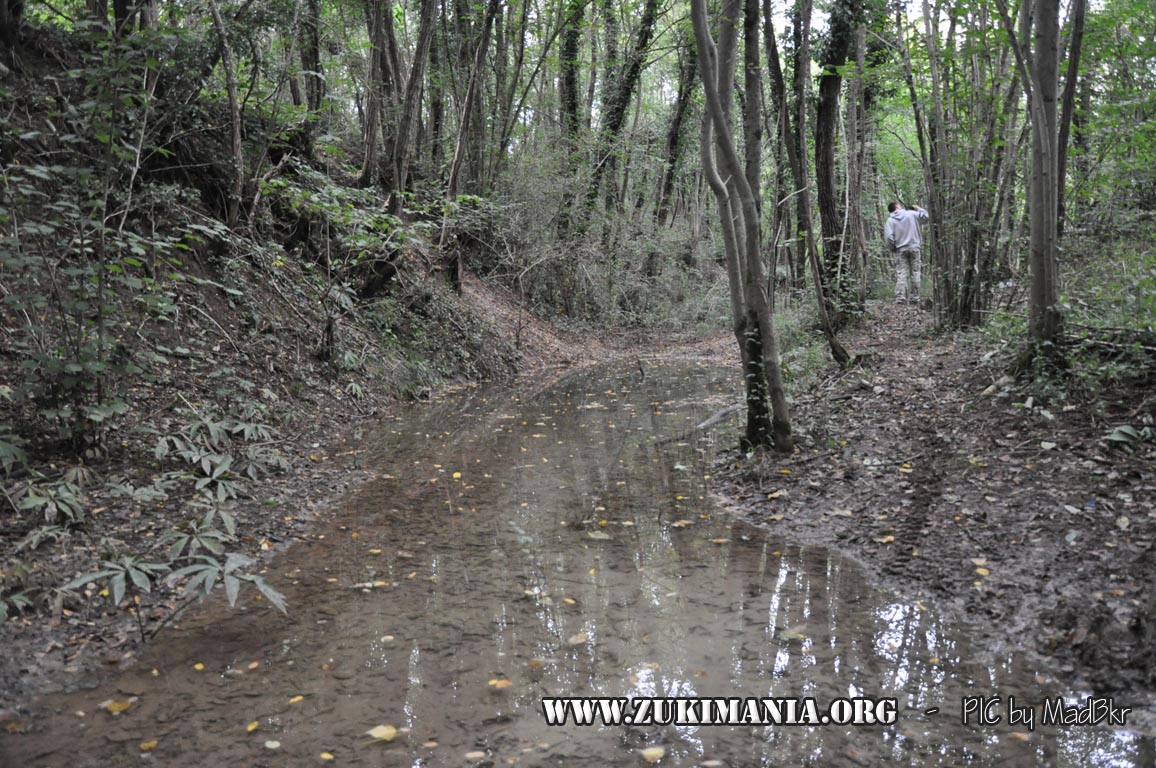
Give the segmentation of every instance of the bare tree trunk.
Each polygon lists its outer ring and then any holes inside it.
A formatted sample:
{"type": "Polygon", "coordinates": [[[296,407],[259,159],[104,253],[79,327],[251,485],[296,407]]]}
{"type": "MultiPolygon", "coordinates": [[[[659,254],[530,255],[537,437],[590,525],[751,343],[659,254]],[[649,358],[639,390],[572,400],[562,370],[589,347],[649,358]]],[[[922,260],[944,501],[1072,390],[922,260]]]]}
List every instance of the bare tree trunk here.
{"type": "Polygon", "coordinates": [[[693,33],[688,33],[679,50],[680,61],[678,90],[667,132],[665,164],[661,182],[658,202],[656,206],[656,221],[659,226],[665,224],[668,215],[671,196],[673,192],[676,172],[681,149],[681,135],[685,114],[694,90],[694,86],[697,75],[697,62],[693,48],[693,33]]]}
{"type": "MultiPolygon", "coordinates": [[[[783,76],[770,13],[770,2],[765,2],[764,7],[764,23],[766,30],[766,47],[773,95],[778,104],[781,123],[782,137],[794,181],[797,196],[798,244],[801,258],[806,259],[799,268],[801,272],[805,271],[805,264],[809,262],[815,277],[813,281],[820,324],[834,360],[841,365],[846,364],[851,358],[837,337],[827,309],[828,305],[820,277],[821,269],[812,226],[809,182],[805,159],[800,150],[798,142],[801,133],[792,131],[788,106],[785,80],[783,76]]],[[[796,113],[805,122],[805,108],[796,113]]],[[[803,2],[804,8],[809,14],[809,6],[803,2]]],[[[800,282],[805,277],[800,273],[800,282]]]]}
{"type": "Polygon", "coordinates": [[[1075,110],[1076,90],[1086,15],[1086,0],[1075,0],[1065,82],[1062,98],[1062,110],[1059,127],[1057,155],[1057,182],[1058,186],[1057,225],[1058,235],[1062,237],[1066,216],[1066,208],[1065,204],[1066,188],[1067,153],[1071,128],[1075,110]]]}
{"type": "Polygon", "coordinates": [[[232,132],[231,134],[233,175],[232,186],[227,204],[227,224],[230,228],[235,227],[238,221],[240,205],[243,194],[245,176],[242,137],[242,118],[236,80],[232,49],[224,23],[215,0],[209,0],[209,6],[215,28],[219,38],[221,58],[225,79],[230,112],[232,132]]]}
{"type": "Polygon", "coordinates": [[[370,0],[367,4],[367,11],[370,41],[369,64],[366,93],[366,113],[363,132],[364,146],[364,156],[363,167],[358,182],[359,186],[366,187],[374,184],[378,176],[378,131],[382,111],[380,101],[382,86],[381,55],[384,42],[384,28],[383,9],[381,3],[370,0]]]}
{"type": "MultiPolygon", "coordinates": [[[[744,279],[743,295],[747,319],[743,342],[747,352],[746,382],[748,403],[748,418],[744,444],[749,447],[763,446],[786,452],[792,450],[793,442],[773,320],[764,292],[765,280],[760,253],[759,216],[753,190],[749,184],[732,138],[720,94],[722,83],[730,80],[729,74],[733,69],[734,48],[728,44],[716,53],[708,24],[705,0],[692,0],[692,20],[699,52],[699,67],[703,80],[707,111],[714,128],[717,147],[740,197],[744,235],[737,249],[744,279]],[[768,410],[767,395],[772,401],[768,410]]],[[[739,14],[738,0],[726,0],[722,10],[723,29],[736,22],[739,14]]],[[[758,39],[748,42],[757,48],[758,39]]]]}
{"type": "Polygon", "coordinates": [[[1030,258],[1031,282],[1029,312],[1029,328],[1032,339],[1040,346],[1046,345],[1048,358],[1059,354],[1054,345],[1062,333],[1062,317],[1059,310],[1058,251],[1058,195],[1057,160],[1058,138],[1057,111],[1059,25],[1059,0],[1038,0],[1033,52],[1017,37],[1004,0],[997,0],[1005,30],[1011,39],[1030,106],[1032,127],[1031,178],[1029,192],[1030,218],[1030,258]]]}
{"type": "Polygon", "coordinates": [[[480,37],[476,48],[468,86],[460,117],[454,156],[451,164],[446,191],[446,200],[453,200],[458,194],[461,170],[465,155],[467,138],[471,120],[478,97],[490,35],[494,19],[500,6],[500,0],[489,0],[480,37]]]}
{"type": "Polygon", "coordinates": [[[424,80],[424,73],[433,34],[438,0],[422,0],[418,38],[413,58],[409,77],[406,83],[405,95],[392,157],[393,172],[392,187],[389,199],[389,211],[396,215],[402,209],[402,196],[406,187],[409,158],[409,146],[411,133],[420,107],[420,96],[424,80]]]}
{"type": "Polygon", "coordinates": [[[306,12],[302,26],[304,40],[301,48],[302,67],[304,71],[306,103],[309,112],[314,115],[320,113],[324,92],[324,82],[320,54],[320,13],[319,0],[306,0],[306,12]]]}

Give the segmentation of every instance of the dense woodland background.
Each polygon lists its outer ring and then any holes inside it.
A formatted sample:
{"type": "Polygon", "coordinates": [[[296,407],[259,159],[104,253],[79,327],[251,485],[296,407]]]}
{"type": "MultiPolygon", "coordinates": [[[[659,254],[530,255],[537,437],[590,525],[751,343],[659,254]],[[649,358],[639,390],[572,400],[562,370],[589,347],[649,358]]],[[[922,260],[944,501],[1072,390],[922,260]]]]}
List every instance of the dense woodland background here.
{"type": "MultiPolygon", "coordinates": [[[[239,549],[231,503],[263,478],[289,468],[277,444],[297,428],[292,409],[323,398],[337,414],[386,396],[422,396],[444,379],[496,377],[516,368],[521,338],[498,335],[458,295],[465,279],[477,279],[580,334],[636,329],[691,334],[731,327],[743,350],[749,406],[745,444],[791,448],[787,392],[827,355],[853,363],[838,334],[862,317],[867,299],[888,297],[894,279],[880,236],[889,200],[922,204],[932,215],[925,233],[925,303],[945,329],[977,328],[1019,350],[1018,370],[1087,408],[1105,385],[1149,380],[1156,318],[1156,8],[1148,0],[951,2],[666,0],[248,0],[244,2],[0,1],[4,65],[0,82],[0,289],[4,316],[0,411],[7,561],[0,592],[5,613],[40,603],[59,612],[70,598],[55,587],[72,575],[28,553],[71,538],[100,506],[182,509],[161,553],[109,539],[90,543],[118,603],[126,591],[146,593],[172,572],[203,594],[223,579],[232,599],[246,581],[278,600],[239,549]]],[[[1114,439],[1127,447],[1154,440],[1142,406],[1114,439]]]]}

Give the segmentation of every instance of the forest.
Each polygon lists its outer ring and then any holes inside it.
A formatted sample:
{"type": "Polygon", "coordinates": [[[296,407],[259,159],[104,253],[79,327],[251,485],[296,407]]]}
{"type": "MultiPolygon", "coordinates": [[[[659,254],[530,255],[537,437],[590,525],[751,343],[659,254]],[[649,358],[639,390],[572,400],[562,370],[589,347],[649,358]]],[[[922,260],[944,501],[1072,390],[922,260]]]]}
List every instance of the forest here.
{"type": "Polygon", "coordinates": [[[170,765],[639,765],[1153,765],[1156,755],[1156,5],[1140,0],[111,0],[0,0],[0,766],[116,766],[147,759],[170,765]],[[606,713],[583,724],[581,707],[602,699],[670,714],[649,724],[606,713]],[[817,701],[805,728],[783,728],[777,701],[817,701]],[[710,706],[736,696],[764,702],[765,722],[710,706]]]}

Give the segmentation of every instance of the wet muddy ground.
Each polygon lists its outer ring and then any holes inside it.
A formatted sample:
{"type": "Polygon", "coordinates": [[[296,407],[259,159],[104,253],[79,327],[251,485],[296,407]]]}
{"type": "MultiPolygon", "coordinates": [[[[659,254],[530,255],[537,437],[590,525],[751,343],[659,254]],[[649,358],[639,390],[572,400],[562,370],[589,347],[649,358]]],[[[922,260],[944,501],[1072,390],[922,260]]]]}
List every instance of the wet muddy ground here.
{"type": "Polygon", "coordinates": [[[712,494],[716,441],[709,433],[668,441],[738,396],[733,371],[684,362],[649,366],[644,381],[635,366],[585,371],[537,389],[469,390],[388,420],[368,443],[365,464],[376,478],[351,495],[336,519],[278,559],[269,577],[291,598],[287,618],[258,602],[231,614],[219,599],[165,632],[135,667],[77,681],[76,690],[39,699],[18,733],[0,734],[0,764],[7,766],[163,766],[458,765],[589,766],[638,765],[662,746],[660,765],[1151,765],[1156,757],[1151,739],[1121,729],[962,725],[959,698],[972,694],[1037,703],[1050,696],[1081,697],[1012,652],[992,653],[953,612],[877,588],[866,571],[826,549],[781,541],[722,512],[712,494]],[[896,724],[869,726],[548,726],[541,705],[545,696],[815,697],[821,704],[840,696],[895,697],[899,705],[896,724]],[[395,739],[375,742],[365,733],[380,725],[398,729],[395,739]]]}

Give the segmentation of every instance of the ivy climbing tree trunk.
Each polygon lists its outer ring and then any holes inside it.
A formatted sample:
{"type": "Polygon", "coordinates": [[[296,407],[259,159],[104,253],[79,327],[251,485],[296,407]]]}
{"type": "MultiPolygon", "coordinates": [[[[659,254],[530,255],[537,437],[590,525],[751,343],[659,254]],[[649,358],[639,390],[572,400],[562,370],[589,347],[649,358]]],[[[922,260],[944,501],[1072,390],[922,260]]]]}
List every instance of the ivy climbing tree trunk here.
{"type": "Polygon", "coordinates": [[[836,0],[831,8],[827,40],[821,51],[818,99],[815,130],[815,167],[823,247],[822,274],[831,321],[837,329],[846,321],[845,312],[848,291],[845,282],[848,271],[844,262],[843,215],[839,205],[839,191],[836,179],[836,144],[840,114],[840,100],[843,78],[841,72],[854,43],[854,30],[862,10],[860,0],[836,0]]]}
{"type": "Polygon", "coordinates": [[[634,43],[616,76],[608,82],[609,88],[604,117],[596,144],[593,169],[579,217],[577,229],[580,234],[584,233],[590,215],[597,201],[602,185],[602,181],[623,128],[633,92],[636,88],[653,35],[658,11],[658,0],[645,0],[634,43]]]}

